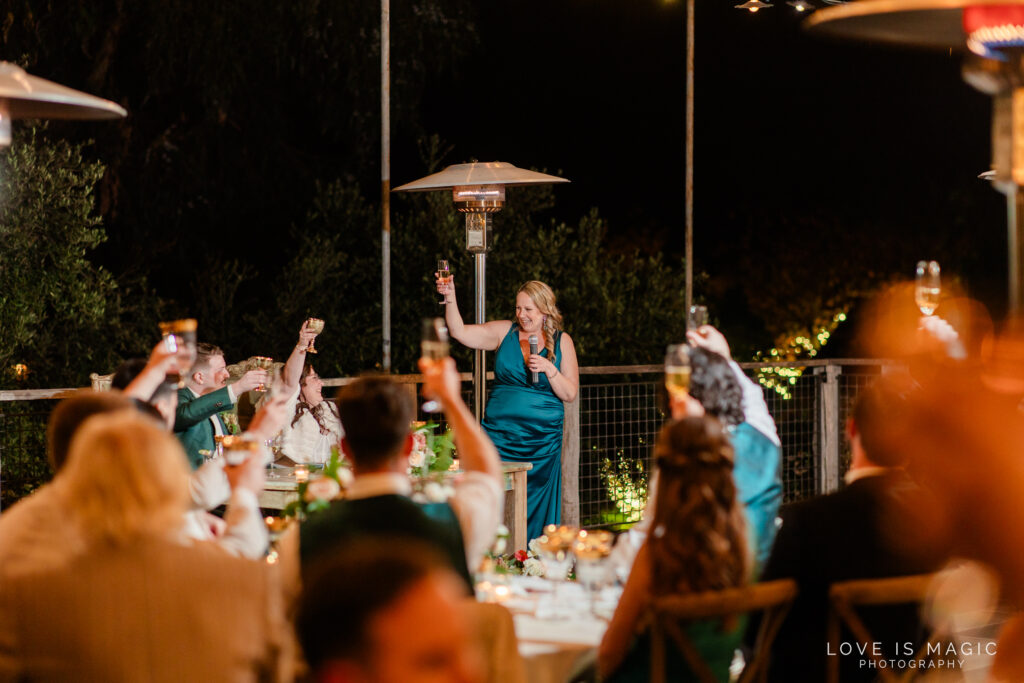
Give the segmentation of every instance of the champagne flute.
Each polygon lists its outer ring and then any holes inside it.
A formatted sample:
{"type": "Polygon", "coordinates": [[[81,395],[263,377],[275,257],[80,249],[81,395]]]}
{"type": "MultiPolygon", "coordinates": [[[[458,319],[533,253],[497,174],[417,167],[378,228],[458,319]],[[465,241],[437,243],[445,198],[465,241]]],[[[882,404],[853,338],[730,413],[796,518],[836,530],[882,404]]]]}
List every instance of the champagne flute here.
{"type": "Polygon", "coordinates": [[[915,285],[915,302],[924,316],[931,316],[934,312],[938,305],[941,292],[940,267],[937,261],[922,261],[917,262],[915,285]]]}
{"type": "Polygon", "coordinates": [[[695,330],[703,326],[708,324],[708,310],[706,306],[702,305],[692,305],[689,310],[689,313],[687,319],[687,330],[695,330]]]}
{"type": "Polygon", "coordinates": [[[573,550],[576,560],[576,567],[577,579],[586,589],[590,598],[590,608],[593,615],[599,617],[596,609],[598,594],[602,587],[608,583],[608,559],[611,554],[614,536],[611,532],[602,530],[579,530],[573,550]]]}
{"type": "Polygon", "coordinates": [[[681,400],[685,398],[689,391],[691,368],[686,344],[674,344],[667,347],[665,362],[665,386],[672,400],[681,400]]]}
{"type": "MultiPolygon", "coordinates": [[[[325,324],[324,320],[317,318],[311,318],[307,320],[306,325],[308,329],[318,335],[323,331],[325,324]]],[[[318,353],[316,349],[314,348],[315,338],[310,341],[307,351],[309,353],[318,353]]]]}
{"type": "MultiPolygon", "coordinates": [[[[421,353],[422,357],[433,363],[443,362],[450,355],[450,350],[448,330],[444,318],[428,318],[423,320],[423,331],[421,343],[421,353]]],[[[440,403],[436,400],[430,399],[422,404],[422,411],[429,413],[440,412],[440,403]]]]}
{"type": "MultiPolygon", "coordinates": [[[[450,269],[448,260],[440,259],[437,263],[437,273],[439,278],[446,284],[450,281],[450,269]]],[[[444,294],[442,299],[439,303],[443,305],[447,303],[447,296],[444,294]]]]}

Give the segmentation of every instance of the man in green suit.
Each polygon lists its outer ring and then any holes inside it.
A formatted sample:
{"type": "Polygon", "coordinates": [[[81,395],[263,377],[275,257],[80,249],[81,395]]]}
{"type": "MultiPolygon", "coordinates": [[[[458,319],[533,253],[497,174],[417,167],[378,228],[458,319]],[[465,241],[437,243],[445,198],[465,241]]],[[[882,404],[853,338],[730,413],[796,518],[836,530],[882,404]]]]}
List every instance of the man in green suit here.
{"type": "Polygon", "coordinates": [[[215,445],[214,435],[228,435],[228,429],[220,416],[221,412],[230,409],[239,395],[269,381],[266,370],[253,370],[246,373],[237,381],[228,387],[224,384],[229,377],[223,351],[215,345],[202,343],[197,345],[196,360],[185,382],[186,386],[178,391],[178,404],[175,416],[174,433],[183,445],[193,470],[202,465],[204,458],[200,450],[214,451],[215,445]]]}

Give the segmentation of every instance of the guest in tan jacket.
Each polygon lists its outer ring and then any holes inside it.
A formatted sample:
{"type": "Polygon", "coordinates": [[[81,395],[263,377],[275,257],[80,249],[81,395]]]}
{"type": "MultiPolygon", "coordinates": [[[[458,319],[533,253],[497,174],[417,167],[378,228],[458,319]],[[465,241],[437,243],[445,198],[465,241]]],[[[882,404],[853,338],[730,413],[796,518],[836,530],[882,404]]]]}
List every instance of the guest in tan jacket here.
{"type": "Polygon", "coordinates": [[[286,680],[290,677],[291,641],[283,613],[277,577],[267,563],[233,557],[212,543],[181,544],[179,533],[182,515],[188,503],[188,466],[178,442],[147,417],[124,411],[90,418],[75,435],[63,473],[52,484],[52,499],[82,542],[70,548],[49,548],[36,571],[22,562],[14,573],[0,565],[0,681],[27,680],[179,681],[184,680],[286,680]]]}

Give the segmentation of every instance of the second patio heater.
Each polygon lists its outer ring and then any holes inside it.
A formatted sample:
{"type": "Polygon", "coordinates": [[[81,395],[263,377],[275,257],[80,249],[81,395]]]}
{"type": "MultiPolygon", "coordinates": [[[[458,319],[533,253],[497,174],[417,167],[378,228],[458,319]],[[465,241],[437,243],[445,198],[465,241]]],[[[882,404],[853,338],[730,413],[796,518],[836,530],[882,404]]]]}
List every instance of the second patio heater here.
{"type": "Polygon", "coordinates": [[[1024,313],[1024,0],[858,0],[838,6],[820,10],[806,21],[807,28],[818,34],[872,41],[945,49],[970,50],[962,69],[964,79],[975,88],[993,97],[992,137],[993,183],[1007,197],[1009,284],[1009,308],[1011,313],[1024,313]]]}
{"type": "MultiPolygon", "coordinates": [[[[570,182],[564,178],[522,169],[506,162],[473,162],[452,165],[439,172],[395,188],[395,192],[451,190],[456,209],[465,214],[466,236],[466,250],[473,254],[475,277],[475,307],[474,324],[485,323],[486,255],[492,245],[492,230],[493,214],[501,210],[505,203],[506,187],[570,182]]],[[[478,420],[482,420],[486,395],[486,375],[485,354],[484,350],[474,350],[474,412],[478,420]]]]}

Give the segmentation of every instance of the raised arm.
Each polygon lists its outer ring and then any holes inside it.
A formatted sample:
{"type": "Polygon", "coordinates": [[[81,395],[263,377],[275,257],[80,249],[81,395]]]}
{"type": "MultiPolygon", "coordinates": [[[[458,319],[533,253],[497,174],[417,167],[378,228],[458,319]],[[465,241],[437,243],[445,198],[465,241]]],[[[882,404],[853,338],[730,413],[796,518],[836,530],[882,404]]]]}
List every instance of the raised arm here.
{"type": "Polygon", "coordinates": [[[284,365],[282,372],[282,378],[286,395],[294,393],[299,384],[303,367],[306,357],[307,349],[311,341],[318,335],[309,329],[307,319],[299,330],[299,340],[284,365]]]}
{"type": "Polygon", "coordinates": [[[177,354],[168,350],[165,344],[163,340],[154,347],[146,366],[142,370],[123,391],[124,395],[148,402],[166,378],[167,373],[173,370],[176,366],[177,354]]]}
{"type": "Polygon", "coordinates": [[[646,542],[637,555],[618,604],[598,649],[597,659],[598,671],[601,678],[605,679],[620,666],[628,653],[644,610],[649,601],[651,569],[646,542]]]}
{"type": "Polygon", "coordinates": [[[454,276],[450,276],[445,282],[438,275],[437,288],[439,293],[445,296],[445,317],[450,336],[464,345],[473,349],[492,350],[497,349],[510,328],[512,323],[506,320],[488,322],[481,324],[465,324],[459,311],[455,293],[454,276]]]}
{"type": "Polygon", "coordinates": [[[487,474],[500,481],[501,467],[497,450],[461,397],[461,384],[454,360],[447,358],[442,364],[424,359],[420,359],[419,366],[424,375],[424,393],[440,402],[447,421],[451,425],[462,469],[467,472],[477,471],[487,474]]]}

